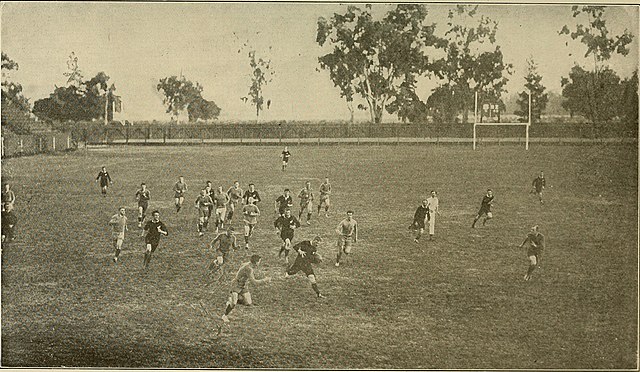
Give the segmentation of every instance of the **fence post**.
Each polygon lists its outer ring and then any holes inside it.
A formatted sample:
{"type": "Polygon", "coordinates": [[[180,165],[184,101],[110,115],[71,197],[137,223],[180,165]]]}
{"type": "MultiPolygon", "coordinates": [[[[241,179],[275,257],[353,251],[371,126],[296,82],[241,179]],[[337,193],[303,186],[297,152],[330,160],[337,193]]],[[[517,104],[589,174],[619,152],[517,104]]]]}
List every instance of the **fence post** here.
{"type": "Polygon", "coordinates": [[[0,157],[4,157],[4,154],[5,150],[4,152],[5,146],[4,141],[4,137],[0,137],[1,146],[1,150],[0,157]]]}
{"type": "Polygon", "coordinates": [[[85,128],[87,127],[83,128],[83,137],[85,149],[87,148],[87,128],[85,128]]]}
{"type": "Polygon", "coordinates": [[[125,127],[125,143],[128,144],[129,142],[129,127],[131,126],[127,125],[125,127]]]}
{"type": "Polygon", "coordinates": [[[54,153],[56,150],[56,139],[55,134],[52,138],[52,149],[54,153]]]}
{"type": "Polygon", "coordinates": [[[20,138],[19,146],[20,150],[20,154],[21,153],[24,151],[23,140],[24,139],[20,138]]]}
{"type": "Polygon", "coordinates": [[[70,145],[70,135],[68,135],[67,138],[67,143],[66,147],[67,151],[71,146],[70,145]]]}
{"type": "Polygon", "coordinates": [[[167,131],[166,128],[163,128],[163,144],[166,144],[167,135],[167,131]]]}

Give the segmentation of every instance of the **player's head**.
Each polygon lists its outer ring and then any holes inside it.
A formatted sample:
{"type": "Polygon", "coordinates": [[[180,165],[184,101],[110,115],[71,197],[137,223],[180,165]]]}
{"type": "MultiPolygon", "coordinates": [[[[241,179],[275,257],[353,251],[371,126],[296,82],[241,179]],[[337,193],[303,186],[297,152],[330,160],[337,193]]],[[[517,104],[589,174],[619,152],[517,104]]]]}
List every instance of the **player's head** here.
{"type": "Polygon", "coordinates": [[[539,226],[537,225],[535,225],[531,227],[531,232],[533,233],[537,233],[539,230],[539,226]]]}
{"type": "Polygon", "coordinates": [[[212,183],[211,181],[207,181],[206,184],[207,187],[210,188],[212,187],[212,183]]]}
{"type": "Polygon", "coordinates": [[[107,169],[105,168],[107,167],[103,166],[101,167],[102,171],[105,171],[107,169]]]}
{"type": "Polygon", "coordinates": [[[289,195],[290,191],[287,187],[285,190],[284,188],[284,193],[285,195],[289,195]]]}
{"type": "Polygon", "coordinates": [[[160,214],[158,210],[154,210],[151,214],[152,214],[152,219],[157,222],[159,219],[160,214]]]}
{"type": "Polygon", "coordinates": [[[288,151],[288,146],[285,146],[284,149],[284,151],[288,151]]]}
{"type": "Polygon", "coordinates": [[[5,204],[4,202],[4,207],[5,211],[11,211],[13,208],[13,204],[10,202],[6,202],[5,204]]]}
{"type": "Polygon", "coordinates": [[[306,188],[310,188],[311,184],[311,183],[310,181],[306,181],[305,184],[306,188]]]}
{"type": "Polygon", "coordinates": [[[201,194],[202,196],[206,195],[206,190],[207,192],[206,188],[204,188],[201,190],[201,194]]]}
{"type": "Polygon", "coordinates": [[[248,197],[247,201],[249,205],[250,204],[253,204],[254,202],[254,198],[252,197],[248,197]]]}
{"type": "Polygon", "coordinates": [[[435,197],[437,194],[438,193],[434,190],[431,191],[431,196],[435,197]]]}
{"type": "Polygon", "coordinates": [[[423,200],[422,201],[422,205],[426,207],[428,203],[428,201],[429,200],[425,199],[423,200]]]}
{"type": "Polygon", "coordinates": [[[179,176],[179,180],[180,182],[184,182],[184,177],[183,176],[179,176]]]}
{"type": "Polygon", "coordinates": [[[285,208],[285,215],[286,217],[290,217],[291,215],[291,209],[287,208],[286,210],[285,208]]]}
{"type": "Polygon", "coordinates": [[[257,254],[253,254],[250,259],[251,264],[255,266],[258,266],[261,260],[261,256],[257,254]]]}
{"type": "Polygon", "coordinates": [[[327,177],[325,177],[325,183],[329,183],[329,178],[327,177]]]}
{"type": "Polygon", "coordinates": [[[222,186],[218,186],[218,191],[221,192],[223,191],[223,187],[222,186]]]}
{"type": "Polygon", "coordinates": [[[318,235],[317,235],[312,239],[311,243],[315,246],[317,245],[323,241],[322,237],[318,235]]]}
{"type": "Polygon", "coordinates": [[[255,187],[256,186],[252,183],[249,184],[249,188],[252,192],[253,191],[255,187]]]}
{"type": "Polygon", "coordinates": [[[240,184],[239,181],[234,181],[234,185],[237,189],[238,188],[240,184]]]}
{"type": "Polygon", "coordinates": [[[347,215],[347,217],[350,221],[354,213],[352,210],[348,210],[346,213],[347,215]]]}
{"type": "Polygon", "coordinates": [[[123,206],[122,205],[119,209],[119,214],[123,216],[124,216],[126,212],[126,208],[123,206]]]}
{"type": "Polygon", "coordinates": [[[541,171],[540,170],[539,177],[543,178],[544,177],[544,173],[545,172],[541,171]]]}
{"type": "Polygon", "coordinates": [[[141,183],[141,187],[142,189],[146,189],[146,183],[142,182],[144,183],[141,183]]]}
{"type": "Polygon", "coordinates": [[[493,192],[492,193],[492,189],[487,189],[487,196],[492,196],[493,192]]]}
{"type": "Polygon", "coordinates": [[[3,185],[3,188],[7,191],[11,190],[10,189],[10,184],[6,183],[3,185]]]}

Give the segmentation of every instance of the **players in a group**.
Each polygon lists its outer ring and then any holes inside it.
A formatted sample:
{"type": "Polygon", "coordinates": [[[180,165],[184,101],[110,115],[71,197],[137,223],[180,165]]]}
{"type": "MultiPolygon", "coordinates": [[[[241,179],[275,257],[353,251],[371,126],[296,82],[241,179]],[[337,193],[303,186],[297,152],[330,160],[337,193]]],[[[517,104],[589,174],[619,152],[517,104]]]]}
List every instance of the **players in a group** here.
{"type": "Polygon", "coordinates": [[[275,226],[283,242],[280,249],[278,256],[280,258],[284,252],[285,262],[289,263],[288,257],[291,247],[291,243],[294,237],[294,230],[300,226],[299,220],[294,216],[292,216],[290,209],[286,209],[283,215],[278,217],[274,223],[274,227],[275,226]]]}
{"type": "Polygon", "coordinates": [[[160,237],[168,235],[168,231],[165,224],[159,220],[160,213],[156,210],[151,213],[152,219],[147,222],[144,227],[145,239],[146,248],[144,258],[144,267],[148,268],[151,258],[151,256],[155,251],[159,245],[160,237]]]}
{"type": "Polygon", "coordinates": [[[415,243],[418,243],[425,229],[426,223],[429,219],[429,210],[428,203],[427,199],[424,199],[421,205],[418,206],[414,214],[413,224],[409,227],[417,231],[417,234],[414,240],[415,243]]]}
{"type": "Polygon", "coordinates": [[[305,210],[307,211],[307,215],[306,224],[309,225],[313,210],[313,204],[314,196],[313,192],[311,188],[311,182],[306,180],[305,186],[298,195],[298,197],[300,200],[300,210],[298,218],[301,222],[302,216],[305,210]]]}
{"type": "Polygon", "coordinates": [[[108,185],[113,184],[113,182],[109,174],[106,170],[106,167],[103,166],[98,174],[96,178],[96,182],[99,182],[101,189],[102,194],[105,198],[106,197],[108,185]]]}
{"type": "Polygon", "coordinates": [[[320,186],[319,193],[320,191],[320,200],[317,207],[318,216],[319,215],[323,206],[325,210],[325,217],[328,217],[328,211],[330,207],[330,199],[332,188],[329,182],[329,178],[325,178],[324,182],[320,186]]]}
{"type": "Polygon", "coordinates": [[[486,216],[483,221],[483,227],[488,220],[492,218],[491,206],[492,206],[494,198],[492,190],[488,188],[486,195],[482,198],[481,206],[473,222],[471,227],[474,228],[477,221],[484,215],[486,216]]]}
{"type": "Polygon", "coordinates": [[[261,200],[260,196],[253,183],[248,184],[248,190],[246,190],[243,196],[244,202],[245,204],[249,204],[248,198],[253,198],[253,203],[257,205],[261,200]]]}
{"type": "Polygon", "coordinates": [[[521,245],[518,246],[521,248],[527,243],[529,243],[526,254],[529,260],[529,266],[527,272],[524,277],[524,280],[527,281],[531,279],[534,271],[539,263],[542,254],[545,247],[545,243],[544,236],[539,231],[539,227],[536,225],[531,228],[531,230],[521,245]]]}
{"type": "Polygon", "coordinates": [[[238,181],[235,181],[233,186],[228,189],[227,194],[229,198],[228,208],[227,223],[230,224],[235,210],[241,202],[243,197],[243,191],[238,181]]]}
{"type": "Polygon", "coordinates": [[[317,285],[315,274],[313,270],[312,264],[322,262],[322,258],[317,251],[317,247],[322,240],[321,236],[315,236],[312,241],[307,240],[300,242],[293,246],[293,248],[298,254],[293,264],[285,273],[285,279],[301,271],[306,275],[315,293],[318,298],[324,298],[317,285]]]}
{"type": "Polygon", "coordinates": [[[243,208],[244,235],[245,243],[245,249],[249,249],[249,241],[255,227],[257,223],[257,219],[260,215],[260,210],[255,204],[255,200],[250,196],[247,201],[243,208]]]}
{"type": "MultiPolygon", "coordinates": [[[[211,249],[215,248],[217,243],[216,254],[216,259],[210,264],[209,269],[211,273],[215,273],[221,268],[222,268],[227,259],[228,254],[232,249],[236,251],[238,247],[236,238],[234,234],[234,227],[228,227],[225,233],[219,234],[209,244],[209,248],[211,249]]],[[[224,269],[223,272],[224,275],[224,269]]]]}
{"type": "Polygon", "coordinates": [[[546,182],[543,171],[540,171],[539,176],[534,179],[532,183],[533,188],[532,192],[535,192],[537,195],[541,204],[543,204],[543,190],[544,190],[546,186],[546,182]]]}
{"type": "Polygon", "coordinates": [[[250,261],[241,265],[233,281],[229,297],[226,303],[226,307],[224,313],[221,318],[225,322],[229,322],[228,316],[238,303],[249,306],[253,304],[249,288],[249,283],[256,284],[271,282],[271,277],[266,277],[262,279],[255,279],[255,269],[257,269],[261,261],[261,256],[255,254],[251,256],[250,261]]]}
{"type": "Polygon", "coordinates": [[[203,236],[206,229],[207,229],[209,220],[209,208],[213,205],[213,201],[209,195],[206,189],[202,189],[195,202],[195,206],[198,211],[198,223],[197,227],[199,236],[203,236]]]}
{"type": "Polygon", "coordinates": [[[174,188],[174,193],[176,212],[177,213],[179,212],[183,204],[184,200],[184,194],[188,189],[188,187],[185,181],[183,176],[180,176],[178,181],[175,183],[174,188]]]}
{"type": "Polygon", "coordinates": [[[340,264],[340,260],[343,253],[347,255],[351,253],[351,242],[356,243],[358,238],[357,231],[357,222],[353,218],[354,211],[349,210],[347,213],[347,217],[339,223],[336,229],[336,232],[339,236],[337,244],[338,251],[335,265],[337,268],[340,264]]]}
{"type": "Polygon", "coordinates": [[[3,186],[0,199],[3,205],[6,205],[6,203],[9,203],[13,205],[15,203],[16,197],[15,193],[11,190],[11,187],[9,183],[5,183],[3,186]]]}
{"type": "Polygon", "coordinates": [[[289,160],[291,156],[291,154],[289,151],[287,146],[285,146],[284,149],[281,154],[282,160],[282,171],[286,171],[285,170],[288,165],[289,160]]]}
{"type": "Polygon", "coordinates": [[[275,210],[277,214],[281,216],[284,215],[285,211],[293,206],[293,200],[291,194],[290,196],[290,191],[288,188],[284,189],[283,195],[281,195],[276,199],[275,204],[275,210]]]}
{"type": "Polygon", "coordinates": [[[127,224],[127,220],[125,207],[120,207],[117,214],[113,215],[108,224],[112,227],[112,235],[113,247],[115,251],[115,254],[112,260],[117,263],[120,255],[123,243],[125,237],[125,233],[128,229],[127,224]]]}
{"type": "Polygon", "coordinates": [[[150,192],[147,188],[146,183],[141,183],[141,188],[137,190],[135,195],[138,203],[138,227],[142,227],[142,224],[145,218],[146,210],[148,209],[148,205],[150,198],[150,192]]]}
{"type": "Polygon", "coordinates": [[[224,225],[227,214],[227,205],[229,202],[229,196],[223,191],[223,187],[219,186],[217,190],[214,193],[213,199],[215,211],[215,217],[216,233],[218,233],[219,229],[224,229],[224,225]]]}

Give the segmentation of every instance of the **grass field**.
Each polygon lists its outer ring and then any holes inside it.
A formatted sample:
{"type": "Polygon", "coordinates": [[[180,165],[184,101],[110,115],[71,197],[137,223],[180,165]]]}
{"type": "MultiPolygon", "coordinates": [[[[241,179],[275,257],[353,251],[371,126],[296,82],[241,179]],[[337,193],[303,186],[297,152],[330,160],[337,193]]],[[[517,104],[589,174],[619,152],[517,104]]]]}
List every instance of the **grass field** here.
{"type": "MultiPolygon", "coordinates": [[[[16,242],[2,246],[2,366],[147,367],[203,367],[349,369],[425,368],[430,369],[544,368],[548,369],[637,368],[638,259],[637,146],[534,146],[527,152],[521,147],[484,147],[475,152],[466,147],[406,146],[293,146],[290,167],[284,174],[279,168],[279,147],[130,147],[99,149],[58,156],[36,156],[2,161],[2,176],[16,191],[19,222],[16,242]],[[197,191],[208,179],[227,188],[237,178],[244,188],[253,181],[262,195],[261,215],[251,250],[264,256],[260,274],[275,277],[271,283],[251,288],[256,308],[238,307],[220,336],[215,334],[228,292],[226,283],[206,287],[202,276],[214,254],[204,247],[213,235],[198,238],[195,225],[197,215],[192,206],[197,191]],[[280,242],[273,228],[273,201],[286,186],[297,192],[309,178],[316,191],[324,176],[329,176],[334,190],[332,216],[317,218],[296,232],[295,242],[320,234],[327,238],[319,250],[327,260],[316,269],[319,287],[328,298],[318,300],[302,274],[283,280],[284,264],[276,256],[280,242]],[[146,182],[152,193],[150,208],[159,208],[171,234],[162,240],[147,273],[142,270],[143,242],[137,230],[134,194],[140,182],[146,182]],[[439,192],[442,213],[436,225],[436,241],[416,244],[407,228],[422,197],[433,188],[439,192]],[[353,253],[339,269],[333,266],[335,239],[333,230],[347,209],[353,209],[361,231],[353,253]],[[548,244],[540,268],[531,282],[522,281],[528,262],[519,246],[532,224],[539,224],[548,244]],[[129,229],[120,263],[113,263],[108,221],[120,205],[128,206],[129,229]],[[494,220],[472,231],[470,226],[487,186],[495,192],[494,220]],[[174,213],[171,187],[179,175],[184,175],[190,188],[183,211],[174,213]],[[547,181],[546,203],[542,207],[528,190],[539,170],[544,170],[547,181]],[[105,200],[94,181],[101,165],[106,165],[115,182],[105,200]],[[201,301],[211,316],[202,311],[201,301]]],[[[232,270],[247,259],[243,248],[230,260],[232,270]]]]}

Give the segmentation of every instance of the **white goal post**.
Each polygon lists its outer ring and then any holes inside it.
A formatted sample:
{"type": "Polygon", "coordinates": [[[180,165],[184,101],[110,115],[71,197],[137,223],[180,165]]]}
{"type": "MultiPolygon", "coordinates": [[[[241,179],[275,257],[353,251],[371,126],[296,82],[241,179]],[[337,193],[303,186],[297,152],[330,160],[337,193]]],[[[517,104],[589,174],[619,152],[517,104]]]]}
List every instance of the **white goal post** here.
{"type": "Polygon", "coordinates": [[[530,92],[526,92],[528,93],[529,108],[528,113],[528,122],[518,122],[506,123],[494,122],[486,123],[478,122],[479,115],[478,114],[478,94],[479,93],[475,92],[475,106],[474,115],[473,138],[473,149],[475,150],[477,146],[477,134],[476,130],[477,126],[526,126],[525,145],[525,149],[528,150],[529,148],[529,130],[531,123],[531,105],[532,101],[530,92]]]}

